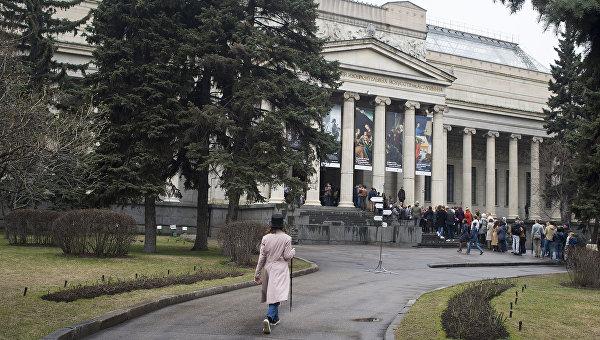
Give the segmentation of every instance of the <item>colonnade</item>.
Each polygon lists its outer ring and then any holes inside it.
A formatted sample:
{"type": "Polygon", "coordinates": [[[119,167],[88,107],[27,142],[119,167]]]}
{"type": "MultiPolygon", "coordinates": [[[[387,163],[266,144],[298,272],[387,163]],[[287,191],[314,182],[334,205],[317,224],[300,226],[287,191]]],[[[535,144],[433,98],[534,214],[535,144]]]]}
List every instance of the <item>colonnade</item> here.
{"type": "MultiPolygon", "coordinates": [[[[444,114],[448,112],[448,107],[443,105],[434,105],[433,110],[433,144],[431,184],[431,206],[447,205],[447,152],[449,132],[458,127],[444,124],[444,114]]],[[[415,176],[416,157],[415,150],[415,117],[422,104],[415,101],[405,101],[404,109],[403,172],[398,174],[398,187],[403,187],[406,195],[406,204],[412,204],[417,200],[424,201],[420,194],[424,189],[424,176],[415,176]]],[[[342,139],[340,192],[339,207],[353,207],[354,171],[354,121],[355,103],[361,98],[358,93],[344,92],[343,97],[342,139]]],[[[379,96],[375,98],[372,186],[382,192],[385,187],[385,170],[386,166],[385,143],[385,117],[387,108],[391,103],[391,98],[379,96]]],[[[500,135],[500,131],[484,130],[486,141],[486,150],[485,211],[496,214],[496,140],[500,135]]],[[[518,216],[518,157],[519,141],[523,136],[512,133],[509,139],[509,148],[508,219],[518,216]]],[[[472,139],[479,132],[473,127],[463,127],[462,188],[462,200],[464,205],[469,206],[472,201],[472,139]]],[[[533,136],[531,140],[531,200],[529,215],[531,219],[540,218],[539,204],[540,200],[539,192],[540,176],[539,155],[542,138],[533,136]]],[[[320,161],[313,164],[315,172],[310,181],[306,199],[306,205],[320,205],[320,161]]],[[[283,199],[283,188],[272,188],[270,203],[281,203],[283,199]]]]}

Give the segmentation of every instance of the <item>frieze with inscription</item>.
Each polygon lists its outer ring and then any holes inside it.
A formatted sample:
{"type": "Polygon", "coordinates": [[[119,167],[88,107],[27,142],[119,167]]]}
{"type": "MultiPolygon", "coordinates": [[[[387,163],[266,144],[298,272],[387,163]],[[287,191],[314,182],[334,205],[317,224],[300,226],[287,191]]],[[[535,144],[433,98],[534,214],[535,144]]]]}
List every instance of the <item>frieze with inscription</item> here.
{"type": "Polygon", "coordinates": [[[341,74],[341,80],[357,80],[387,85],[401,88],[410,89],[414,89],[431,92],[438,93],[443,93],[445,89],[441,86],[435,85],[416,82],[412,81],[381,76],[355,72],[343,71],[341,74]]]}

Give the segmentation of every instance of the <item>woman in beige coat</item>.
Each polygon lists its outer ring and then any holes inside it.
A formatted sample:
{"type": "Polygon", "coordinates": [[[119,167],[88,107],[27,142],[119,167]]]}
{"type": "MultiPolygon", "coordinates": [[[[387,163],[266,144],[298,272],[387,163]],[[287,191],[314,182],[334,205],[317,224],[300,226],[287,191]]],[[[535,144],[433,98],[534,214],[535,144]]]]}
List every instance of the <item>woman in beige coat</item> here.
{"type": "Polygon", "coordinates": [[[289,298],[290,278],[290,274],[288,263],[295,255],[295,250],[291,245],[291,237],[283,231],[283,217],[279,214],[272,216],[271,225],[271,232],[262,238],[260,249],[260,253],[255,273],[255,282],[262,285],[262,297],[261,302],[268,304],[267,318],[263,320],[263,332],[268,335],[271,330],[271,325],[275,325],[279,324],[278,307],[281,301],[285,301],[289,298]]]}

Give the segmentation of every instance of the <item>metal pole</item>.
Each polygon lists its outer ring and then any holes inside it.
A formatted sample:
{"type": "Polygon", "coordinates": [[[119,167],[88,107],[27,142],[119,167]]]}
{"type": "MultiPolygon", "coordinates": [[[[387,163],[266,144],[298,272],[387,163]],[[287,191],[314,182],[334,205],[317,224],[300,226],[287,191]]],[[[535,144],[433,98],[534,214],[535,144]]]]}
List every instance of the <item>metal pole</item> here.
{"type": "Polygon", "coordinates": [[[293,279],[293,258],[291,258],[290,261],[290,312],[292,311],[293,295],[293,283],[292,285],[293,279]]]}

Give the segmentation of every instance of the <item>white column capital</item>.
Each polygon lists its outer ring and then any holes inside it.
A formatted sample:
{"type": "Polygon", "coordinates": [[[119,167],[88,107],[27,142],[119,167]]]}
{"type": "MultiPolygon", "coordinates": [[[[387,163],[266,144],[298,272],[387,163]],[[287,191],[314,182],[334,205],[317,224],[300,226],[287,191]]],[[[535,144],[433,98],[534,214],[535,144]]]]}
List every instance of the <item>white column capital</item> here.
{"type": "Polygon", "coordinates": [[[463,134],[470,135],[475,135],[476,133],[476,129],[472,128],[467,128],[469,127],[465,128],[464,128],[463,132],[465,133],[463,134]]]}
{"type": "Polygon", "coordinates": [[[513,140],[519,140],[523,137],[519,134],[511,134],[510,137],[513,140]]]}
{"type": "Polygon", "coordinates": [[[391,99],[388,97],[377,96],[375,99],[376,106],[377,105],[384,105],[386,106],[391,104],[391,99]]]}
{"type": "Polygon", "coordinates": [[[358,93],[352,92],[344,92],[343,96],[345,101],[356,101],[360,99],[360,95],[358,93]]]}
{"type": "Polygon", "coordinates": [[[532,137],[532,143],[541,143],[545,140],[541,137],[536,136],[532,137]]]}
{"type": "Polygon", "coordinates": [[[444,127],[444,132],[447,132],[445,133],[452,131],[452,126],[447,124],[444,124],[443,129],[444,127]]]}
{"type": "Polygon", "coordinates": [[[499,136],[499,132],[494,130],[489,130],[486,134],[487,137],[494,138],[498,138],[499,136]]]}
{"type": "Polygon", "coordinates": [[[405,107],[410,110],[411,109],[420,109],[421,106],[419,102],[412,101],[408,101],[405,103],[405,107]]]}
{"type": "Polygon", "coordinates": [[[434,112],[437,113],[448,113],[449,111],[449,107],[445,105],[435,105],[433,109],[434,112]]]}

